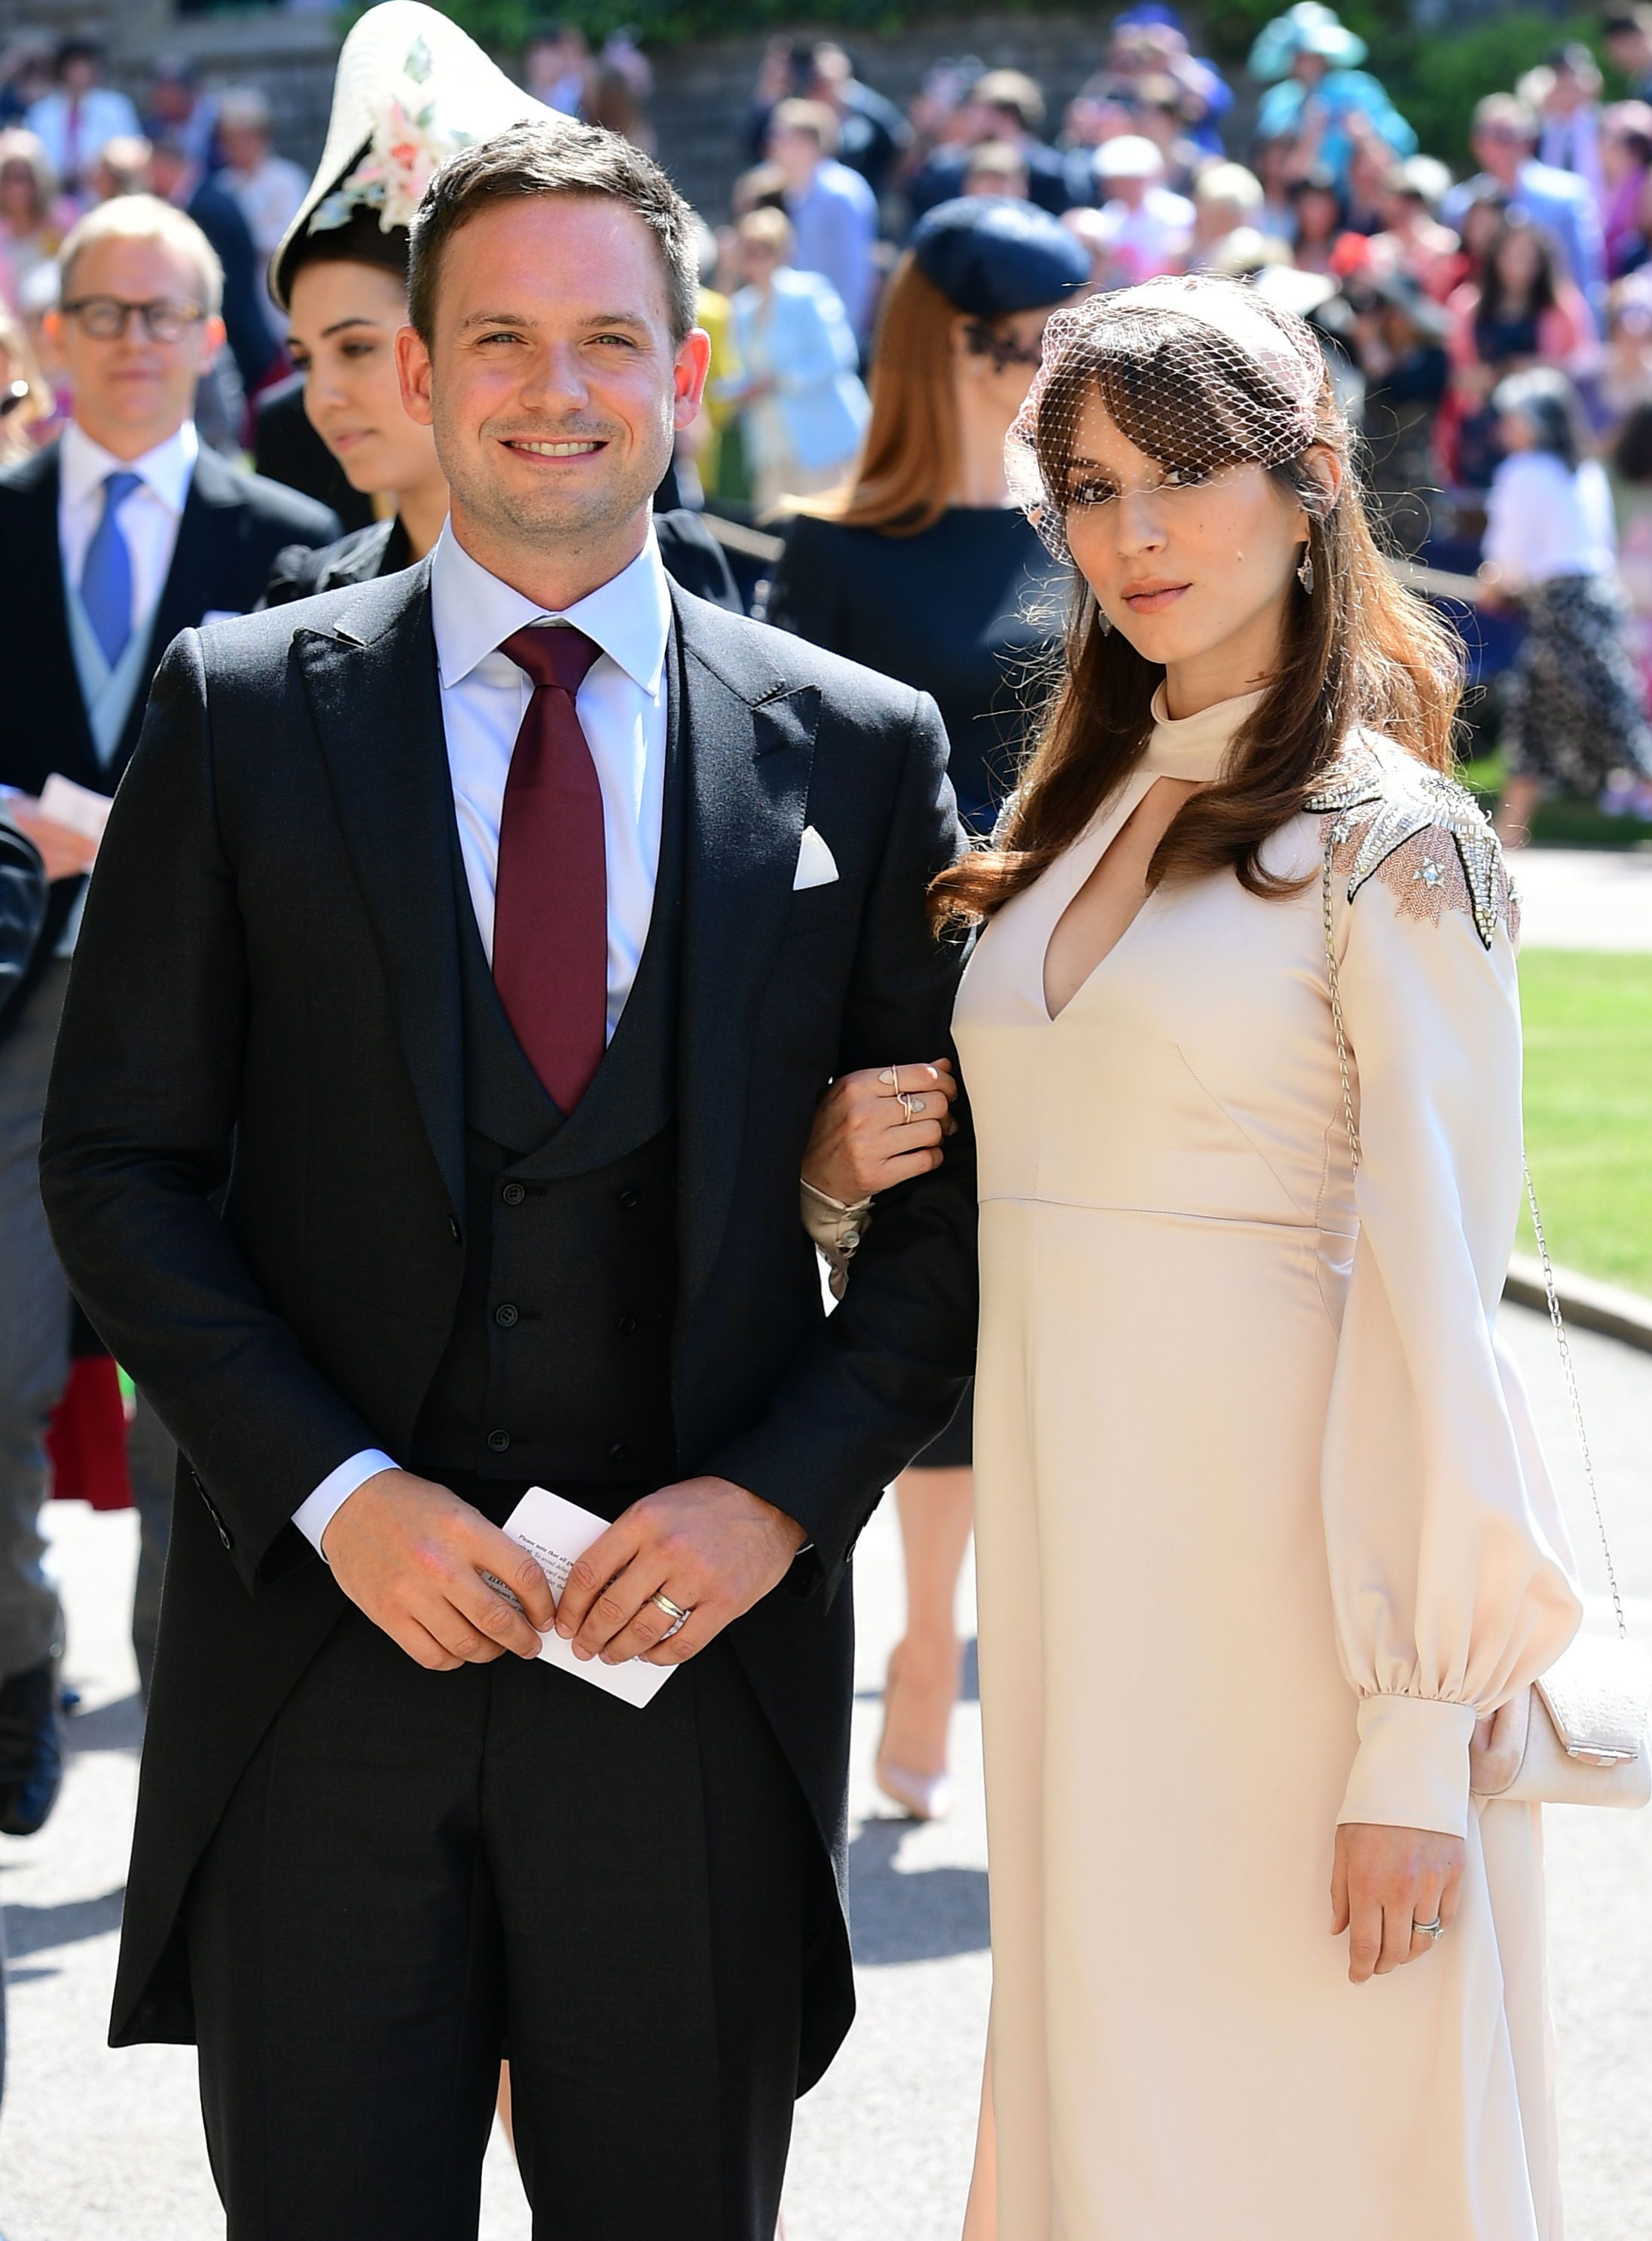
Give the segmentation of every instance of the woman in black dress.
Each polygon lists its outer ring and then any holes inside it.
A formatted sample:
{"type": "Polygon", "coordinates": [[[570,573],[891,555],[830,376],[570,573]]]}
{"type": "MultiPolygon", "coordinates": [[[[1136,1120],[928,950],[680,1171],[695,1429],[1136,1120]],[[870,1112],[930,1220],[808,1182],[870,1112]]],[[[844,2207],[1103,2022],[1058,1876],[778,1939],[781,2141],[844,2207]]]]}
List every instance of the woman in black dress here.
{"type": "MultiPolygon", "coordinates": [[[[938,206],[920,222],[887,290],[870,372],[872,415],[853,478],[845,490],[809,501],[790,525],[769,596],[768,620],[934,696],[948,729],[952,780],[966,827],[987,833],[1017,763],[1044,658],[1058,646],[1060,588],[1048,552],[1007,492],[1003,443],[1036,368],[1049,312],[1088,286],[1089,258],[1057,221],[1022,200],[964,197],[938,206]]],[[[916,1818],[938,1818],[948,1804],[947,1733],[961,1676],[955,1598],[971,1524],[971,1399],[967,1394],[952,1424],[896,1483],[908,1588],[907,1629],[890,1661],[876,1778],[885,1794],[916,1818]]]]}

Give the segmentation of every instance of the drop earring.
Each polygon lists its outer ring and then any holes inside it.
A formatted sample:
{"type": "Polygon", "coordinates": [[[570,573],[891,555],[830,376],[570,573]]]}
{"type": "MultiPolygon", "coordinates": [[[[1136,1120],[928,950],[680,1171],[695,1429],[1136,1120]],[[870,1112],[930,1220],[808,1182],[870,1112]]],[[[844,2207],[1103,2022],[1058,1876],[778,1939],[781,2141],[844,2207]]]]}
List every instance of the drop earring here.
{"type": "Polygon", "coordinates": [[[1305,541],[1296,572],[1297,579],[1304,592],[1311,596],[1315,583],[1315,571],[1310,548],[1305,541]]]}
{"type": "Polygon", "coordinates": [[[1097,602],[1096,610],[1097,625],[1101,636],[1111,635],[1113,625],[1104,609],[1097,602]]]}

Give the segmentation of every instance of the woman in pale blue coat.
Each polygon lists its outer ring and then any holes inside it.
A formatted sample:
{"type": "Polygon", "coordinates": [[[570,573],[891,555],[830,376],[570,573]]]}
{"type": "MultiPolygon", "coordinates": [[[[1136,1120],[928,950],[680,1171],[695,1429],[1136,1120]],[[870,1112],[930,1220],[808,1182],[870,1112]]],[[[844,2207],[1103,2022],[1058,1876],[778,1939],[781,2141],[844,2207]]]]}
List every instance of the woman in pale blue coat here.
{"type": "Polygon", "coordinates": [[[791,268],[792,229],[783,212],[767,207],[747,214],[738,228],[739,254],[749,281],[732,299],[733,337],[742,371],[719,386],[721,394],[742,408],[755,498],[760,510],[771,506],[785,493],[802,495],[829,488],[843,479],[855,456],[870,410],[857,370],[857,348],[845,311],[836,294],[821,276],[791,268]]]}
{"type": "Polygon", "coordinates": [[[1378,80],[1357,66],[1367,56],[1366,42],[1341,23],[1332,10],[1317,0],[1300,1],[1265,27],[1254,43],[1248,64],[1252,76],[1269,86],[1259,106],[1256,131],[1259,140],[1296,139],[1297,162],[1303,170],[1322,163],[1344,187],[1355,138],[1371,130],[1402,159],[1416,152],[1417,137],[1378,80]]]}

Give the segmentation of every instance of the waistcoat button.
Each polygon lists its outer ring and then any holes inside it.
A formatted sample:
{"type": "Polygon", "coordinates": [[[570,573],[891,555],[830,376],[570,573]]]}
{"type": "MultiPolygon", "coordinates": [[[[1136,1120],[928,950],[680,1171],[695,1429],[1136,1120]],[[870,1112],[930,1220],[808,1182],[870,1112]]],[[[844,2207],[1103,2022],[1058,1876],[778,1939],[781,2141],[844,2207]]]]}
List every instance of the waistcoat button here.
{"type": "Polygon", "coordinates": [[[495,1429],[488,1434],[486,1444],[493,1453],[501,1454],[508,1450],[511,1444],[511,1438],[508,1432],[502,1429],[495,1429]]]}
{"type": "Polygon", "coordinates": [[[522,1205],[526,1196],[524,1186],[513,1181],[503,1184],[501,1193],[502,1201],[507,1206],[514,1207],[522,1205]]]}
{"type": "Polygon", "coordinates": [[[635,1334],[638,1328],[638,1319],[635,1314],[625,1312],[616,1319],[616,1328],[618,1334],[623,1336],[628,1336],[635,1334]]]}
{"type": "Polygon", "coordinates": [[[641,1202],[642,1192],[634,1187],[628,1187],[618,1194],[617,1203],[623,1210],[634,1210],[641,1202]]]}
{"type": "Polygon", "coordinates": [[[496,1308],[494,1320],[501,1328],[510,1328],[516,1325],[519,1319],[519,1310],[513,1303],[503,1303],[496,1308]]]}

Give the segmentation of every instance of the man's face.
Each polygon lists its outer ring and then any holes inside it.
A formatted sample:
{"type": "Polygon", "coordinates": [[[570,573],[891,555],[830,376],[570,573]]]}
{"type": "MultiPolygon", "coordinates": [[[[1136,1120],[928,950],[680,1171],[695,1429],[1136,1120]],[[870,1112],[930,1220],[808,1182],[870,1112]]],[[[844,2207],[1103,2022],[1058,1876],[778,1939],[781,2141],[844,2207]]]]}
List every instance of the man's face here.
{"type": "Polygon", "coordinates": [[[1527,135],[1515,124],[1497,120],[1475,128],[1472,142],[1475,155],[1485,170],[1494,177],[1505,181],[1513,180],[1528,154],[1527,135]]]}
{"type": "Polygon", "coordinates": [[[65,291],[66,303],[86,306],[79,314],[65,309],[50,318],[47,330],[62,357],[74,394],[75,417],[86,432],[122,458],[134,458],[167,438],[190,416],[197,381],[216,355],[224,335],[220,319],[203,317],[184,321],[176,340],[157,339],[137,314],[128,314],[121,334],[102,339],[88,328],[100,301],[200,308],[202,278],[188,257],[162,240],[116,237],[93,241],[76,258],[65,291]]]}
{"type": "Polygon", "coordinates": [[[768,151],[770,159],[784,175],[788,186],[796,189],[808,185],[823,157],[820,144],[812,133],[789,127],[776,129],[771,134],[768,151]]]}
{"type": "Polygon", "coordinates": [[[63,87],[72,97],[82,98],[98,83],[99,65],[96,57],[82,55],[70,57],[63,64],[61,75],[63,87]]]}
{"type": "Polygon", "coordinates": [[[519,198],[485,207],[445,242],[440,265],[431,351],[408,328],[397,338],[404,402],[410,416],[433,425],[438,457],[451,491],[455,526],[478,559],[565,539],[597,548],[643,522],[670,459],[675,431],[693,421],[703,387],[710,345],[700,331],[673,345],[664,267],[650,230],[633,211],[610,197],[556,195],[519,198]]]}

